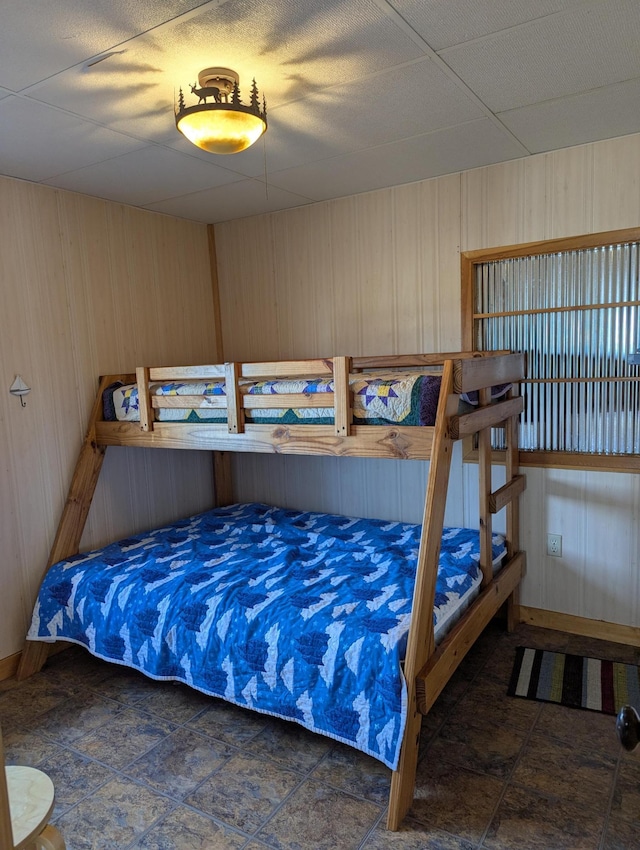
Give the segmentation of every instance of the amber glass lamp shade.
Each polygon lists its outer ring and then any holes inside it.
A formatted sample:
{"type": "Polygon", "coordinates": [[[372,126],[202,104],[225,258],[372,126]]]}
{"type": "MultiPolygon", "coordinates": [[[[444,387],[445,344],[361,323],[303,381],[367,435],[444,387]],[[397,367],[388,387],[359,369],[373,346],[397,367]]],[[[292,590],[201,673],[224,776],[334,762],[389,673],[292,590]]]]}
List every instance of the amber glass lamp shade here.
{"type": "Polygon", "coordinates": [[[176,116],[176,125],[179,131],[195,145],[204,150],[216,154],[231,154],[241,152],[254,144],[267,129],[266,121],[247,107],[230,103],[213,103],[186,108],[176,116]]]}

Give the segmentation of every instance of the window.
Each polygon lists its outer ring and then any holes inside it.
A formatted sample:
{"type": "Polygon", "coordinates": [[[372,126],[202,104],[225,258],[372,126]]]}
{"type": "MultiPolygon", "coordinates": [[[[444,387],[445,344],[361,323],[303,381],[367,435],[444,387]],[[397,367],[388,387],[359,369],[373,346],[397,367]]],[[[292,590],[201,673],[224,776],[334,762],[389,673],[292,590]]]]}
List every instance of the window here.
{"type": "Polygon", "coordinates": [[[527,353],[527,378],[521,388],[525,405],[520,425],[521,462],[525,464],[632,469],[640,469],[640,353],[640,280],[640,229],[463,254],[463,307],[464,347],[476,350],[513,350],[527,353]]]}

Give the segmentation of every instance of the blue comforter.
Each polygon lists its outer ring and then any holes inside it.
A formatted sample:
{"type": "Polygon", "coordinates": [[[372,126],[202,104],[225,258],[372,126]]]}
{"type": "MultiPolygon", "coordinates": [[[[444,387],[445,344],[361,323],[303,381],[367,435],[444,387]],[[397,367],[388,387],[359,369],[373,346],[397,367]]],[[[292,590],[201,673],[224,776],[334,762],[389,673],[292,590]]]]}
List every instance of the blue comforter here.
{"type": "MultiPolygon", "coordinates": [[[[98,657],[135,668],[156,679],[182,681],[202,691],[243,706],[299,722],[307,728],[354,746],[396,768],[406,717],[406,689],[400,666],[408,631],[421,526],[281,509],[250,503],[213,510],[60,562],[49,570],[40,591],[28,637],[32,640],[66,639],[83,645],[98,657]]],[[[478,531],[445,528],[434,617],[465,596],[478,580],[478,531]]]]}

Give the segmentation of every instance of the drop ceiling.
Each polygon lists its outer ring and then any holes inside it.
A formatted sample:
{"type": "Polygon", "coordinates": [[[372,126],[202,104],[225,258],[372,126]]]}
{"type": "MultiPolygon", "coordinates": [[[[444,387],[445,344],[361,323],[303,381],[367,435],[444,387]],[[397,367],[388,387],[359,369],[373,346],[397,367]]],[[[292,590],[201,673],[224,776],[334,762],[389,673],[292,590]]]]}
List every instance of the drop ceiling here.
{"type": "Polygon", "coordinates": [[[640,131],[640,3],[636,0],[249,0],[29,0],[1,0],[0,23],[0,173],[202,222],[217,222],[368,191],[640,131]],[[231,67],[240,74],[240,87],[246,102],[254,76],[267,99],[269,128],[263,139],[241,154],[222,156],[198,151],[174,129],[174,93],[182,86],[187,97],[200,69],[212,66],[231,67]]]}

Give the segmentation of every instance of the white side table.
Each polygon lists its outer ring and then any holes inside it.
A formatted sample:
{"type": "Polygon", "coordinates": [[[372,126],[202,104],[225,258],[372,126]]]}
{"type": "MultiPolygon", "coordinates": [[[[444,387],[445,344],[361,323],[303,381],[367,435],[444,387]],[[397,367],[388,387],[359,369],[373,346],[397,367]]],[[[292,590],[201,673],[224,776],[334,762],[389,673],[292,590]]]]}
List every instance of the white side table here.
{"type": "Polygon", "coordinates": [[[15,850],[65,850],[64,840],[56,828],[48,824],[54,802],[54,787],[50,778],[43,772],[34,768],[23,766],[8,766],[5,768],[14,845],[15,850]]]}

